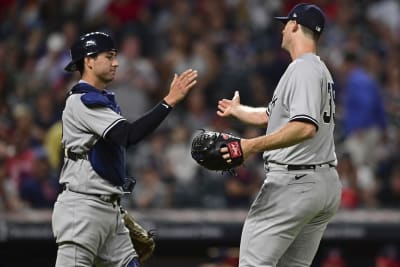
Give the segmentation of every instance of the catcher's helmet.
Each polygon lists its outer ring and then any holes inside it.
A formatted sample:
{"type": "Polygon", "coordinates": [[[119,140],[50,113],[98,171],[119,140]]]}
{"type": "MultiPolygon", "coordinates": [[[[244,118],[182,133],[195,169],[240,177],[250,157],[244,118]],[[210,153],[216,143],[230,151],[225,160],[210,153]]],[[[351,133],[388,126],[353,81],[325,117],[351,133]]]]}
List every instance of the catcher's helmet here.
{"type": "Polygon", "coordinates": [[[82,59],[87,56],[106,51],[117,51],[116,47],[112,38],[108,34],[101,32],[92,32],[84,35],[76,42],[72,46],[70,52],[71,56],[71,60],[68,64],[64,69],[69,72],[77,71],[77,63],[82,59]]]}

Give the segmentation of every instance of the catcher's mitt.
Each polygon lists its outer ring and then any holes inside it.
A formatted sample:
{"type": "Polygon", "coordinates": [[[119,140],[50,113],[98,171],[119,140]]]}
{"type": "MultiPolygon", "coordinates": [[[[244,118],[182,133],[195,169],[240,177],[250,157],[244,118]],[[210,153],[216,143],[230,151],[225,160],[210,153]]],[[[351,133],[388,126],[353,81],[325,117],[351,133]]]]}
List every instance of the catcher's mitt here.
{"type": "Polygon", "coordinates": [[[151,257],[154,251],[155,247],[154,234],[145,230],[142,226],[138,224],[130,214],[126,211],[121,209],[125,226],[128,228],[131,240],[133,244],[134,248],[138,255],[140,263],[144,264],[143,263],[151,257]]]}
{"type": "Polygon", "coordinates": [[[204,130],[194,137],[192,142],[191,151],[192,158],[196,161],[202,166],[210,170],[216,170],[227,171],[232,172],[234,168],[242,164],[244,160],[242,151],[240,143],[240,138],[230,134],[206,130],[204,130]],[[228,163],[222,156],[219,150],[223,147],[227,147],[232,161],[228,163]]]}

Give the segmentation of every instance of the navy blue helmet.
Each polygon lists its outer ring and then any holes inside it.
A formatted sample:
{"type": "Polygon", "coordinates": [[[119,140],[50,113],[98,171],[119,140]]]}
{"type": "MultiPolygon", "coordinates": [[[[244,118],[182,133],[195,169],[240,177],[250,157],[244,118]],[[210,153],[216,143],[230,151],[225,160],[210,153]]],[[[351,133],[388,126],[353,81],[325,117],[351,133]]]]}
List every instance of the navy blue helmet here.
{"type": "Polygon", "coordinates": [[[71,55],[71,60],[68,64],[64,69],[69,72],[72,72],[78,70],[77,63],[82,59],[87,56],[93,55],[101,52],[108,51],[117,51],[115,44],[112,38],[108,34],[101,32],[92,32],[84,35],[76,42],[72,46],[70,51],[71,55]]]}

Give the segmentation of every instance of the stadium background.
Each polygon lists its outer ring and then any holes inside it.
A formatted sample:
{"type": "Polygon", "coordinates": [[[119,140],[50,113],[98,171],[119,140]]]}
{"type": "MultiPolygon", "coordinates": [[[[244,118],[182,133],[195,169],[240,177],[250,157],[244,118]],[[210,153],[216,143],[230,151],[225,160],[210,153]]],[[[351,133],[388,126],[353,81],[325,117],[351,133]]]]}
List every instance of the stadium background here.
{"type": "MultiPolygon", "coordinates": [[[[215,114],[217,100],[230,97],[239,89],[244,105],[266,105],[281,75],[291,60],[280,47],[282,26],[271,19],[274,15],[286,14],[297,1],[229,0],[18,0],[0,0],[0,133],[0,267],[38,266],[45,267],[54,265],[56,247],[51,235],[51,208],[59,190],[57,176],[62,159],[60,155],[60,120],[65,93],[78,76],[64,72],[63,68],[69,59],[68,47],[82,33],[90,31],[107,31],[117,40],[119,65],[118,75],[110,87],[114,91],[126,117],[133,120],[157,103],[165,94],[172,75],[189,67],[199,70],[199,85],[154,134],[128,151],[129,173],[139,181],[133,195],[125,198],[122,203],[147,227],[158,230],[158,245],[155,256],[147,266],[218,267],[235,266],[242,222],[253,197],[263,178],[261,155],[250,159],[238,172],[238,176],[205,171],[197,166],[189,155],[189,143],[194,132],[202,128],[228,131],[247,137],[263,134],[263,130],[241,125],[233,120],[218,118],[215,114]]],[[[336,140],[340,174],[344,187],[341,210],[327,230],[313,266],[381,267],[400,266],[400,183],[399,152],[400,136],[398,128],[400,120],[400,3],[395,0],[320,0],[312,1],[326,10],[327,22],[318,53],[334,73],[336,94],[336,140]],[[355,98],[348,94],[346,65],[347,59],[356,57],[360,59],[359,69],[375,84],[360,84],[355,98]],[[359,163],[356,149],[369,148],[363,154],[369,162],[359,163]],[[369,149],[371,128],[375,134],[375,146],[369,149]],[[351,144],[351,140],[359,140],[358,147],[351,144]],[[384,106],[384,113],[376,112],[384,106]]]]}

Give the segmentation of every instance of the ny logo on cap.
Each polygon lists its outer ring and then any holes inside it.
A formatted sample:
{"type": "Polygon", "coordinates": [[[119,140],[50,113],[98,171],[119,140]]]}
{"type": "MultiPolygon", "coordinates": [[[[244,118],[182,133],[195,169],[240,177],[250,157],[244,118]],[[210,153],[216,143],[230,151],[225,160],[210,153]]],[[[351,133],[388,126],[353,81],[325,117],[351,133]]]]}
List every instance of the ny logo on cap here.
{"type": "Polygon", "coordinates": [[[89,40],[85,43],[85,47],[94,46],[96,46],[97,45],[95,41],[93,40],[89,40]]]}
{"type": "Polygon", "coordinates": [[[315,29],[318,33],[319,32],[321,31],[321,27],[317,26],[316,25],[315,29]]]}

